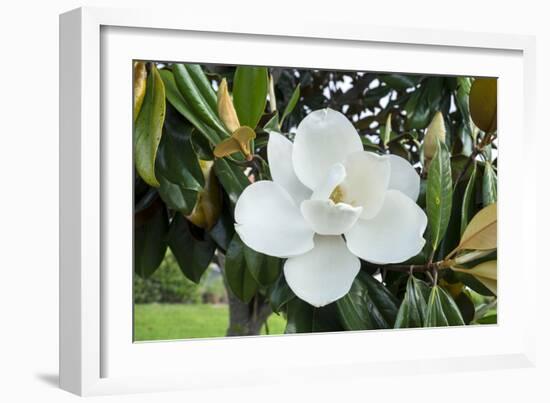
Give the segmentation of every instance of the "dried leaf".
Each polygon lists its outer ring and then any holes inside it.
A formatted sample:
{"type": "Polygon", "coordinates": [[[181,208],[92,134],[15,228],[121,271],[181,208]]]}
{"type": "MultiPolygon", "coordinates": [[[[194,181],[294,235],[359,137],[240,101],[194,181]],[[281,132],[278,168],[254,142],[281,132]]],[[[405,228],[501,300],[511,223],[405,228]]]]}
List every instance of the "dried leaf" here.
{"type": "Polygon", "coordinates": [[[252,140],[256,137],[256,133],[249,127],[243,126],[234,131],[230,138],[226,139],[215,146],[214,154],[217,158],[221,158],[237,152],[240,152],[248,158],[249,160],[252,155],[250,145],[252,140]]]}
{"type": "Polygon", "coordinates": [[[219,117],[222,121],[227,129],[232,133],[238,129],[240,125],[234,105],[228,90],[227,82],[225,78],[224,78],[221,83],[218,90],[217,97],[217,108],[219,117]]]}
{"type": "Polygon", "coordinates": [[[216,177],[212,172],[213,165],[213,161],[205,161],[201,160],[200,163],[206,184],[203,191],[198,194],[198,198],[195,206],[190,215],[186,216],[186,218],[198,227],[208,230],[216,224],[221,212],[221,205],[222,201],[220,187],[216,177]]]}
{"type": "Polygon", "coordinates": [[[469,101],[470,114],[472,119],[476,126],[485,132],[492,132],[496,130],[497,126],[497,78],[477,78],[473,83],[470,90],[469,101]]]}
{"type": "Polygon", "coordinates": [[[480,264],[471,269],[467,269],[456,267],[452,267],[452,270],[463,273],[469,274],[473,276],[492,292],[496,295],[497,291],[497,260],[490,260],[492,261],[487,261],[480,264]]]}
{"type": "Polygon", "coordinates": [[[141,62],[135,62],[134,65],[133,92],[133,100],[134,104],[133,113],[133,117],[134,123],[137,118],[141,109],[145,95],[146,89],[147,73],[145,63],[141,62]]]}
{"type": "Polygon", "coordinates": [[[448,256],[448,257],[453,255],[460,250],[488,250],[497,248],[497,204],[493,203],[478,212],[473,218],[467,226],[463,234],[459,244],[448,256]]]}

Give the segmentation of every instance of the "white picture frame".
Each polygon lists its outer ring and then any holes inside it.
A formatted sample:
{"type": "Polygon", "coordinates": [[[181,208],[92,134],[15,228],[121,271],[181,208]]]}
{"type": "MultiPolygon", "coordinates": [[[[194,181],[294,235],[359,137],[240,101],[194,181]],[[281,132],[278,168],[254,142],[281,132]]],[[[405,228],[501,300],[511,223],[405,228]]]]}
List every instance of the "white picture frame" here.
{"type": "Polygon", "coordinates": [[[517,188],[534,189],[536,178],[513,169],[514,161],[506,157],[513,146],[515,158],[526,159],[536,144],[534,136],[535,46],[533,38],[528,36],[376,27],[308,21],[297,27],[266,21],[249,21],[184,18],[166,11],[81,8],[60,16],[60,386],[79,395],[128,393],[237,385],[241,386],[332,378],[345,379],[371,375],[529,367],[534,365],[534,289],[515,287],[508,268],[514,267],[514,279],[536,276],[534,254],[525,252],[537,244],[526,234],[536,234],[535,210],[527,205],[527,194],[517,188]],[[499,273],[499,324],[494,326],[357,332],[328,334],[193,340],[136,344],[132,342],[131,277],[132,240],[131,163],[131,59],[189,61],[215,63],[300,66],[499,77],[499,273]],[[394,345],[392,354],[382,354],[384,345],[394,345]],[[220,358],[215,369],[209,364],[214,357],[220,358]],[[115,264],[123,270],[107,270],[115,264]],[[186,54],[181,54],[181,44],[185,44],[186,54]],[[231,362],[231,372],[223,364],[231,362]]]}

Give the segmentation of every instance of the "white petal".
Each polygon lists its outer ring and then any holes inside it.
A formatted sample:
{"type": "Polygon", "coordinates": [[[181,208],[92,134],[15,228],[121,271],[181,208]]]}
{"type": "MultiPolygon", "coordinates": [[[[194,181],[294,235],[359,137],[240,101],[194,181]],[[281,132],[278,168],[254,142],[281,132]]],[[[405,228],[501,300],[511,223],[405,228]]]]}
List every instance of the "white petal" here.
{"type": "Polygon", "coordinates": [[[420,177],[411,164],[405,159],[396,155],[389,155],[391,167],[391,172],[389,185],[389,189],[399,190],[416,202],[420,191],[420,177]]]}
{"type": "Polygon", "coordinates": [[[329,170],[327,174],[325,179],[318,185],[311,196],[311,199],[318,200],[325,200],[329,198],[335,188],[344,180],[346,176],[346,172],[345,168],[341,163],[337,163],[332,166],[329,170]]]}
{"type": "Polygon", "coordinates": [[[358,219],[362,211],[362,207],[353,207],[344,203],[335,204],[332,200],[306,200],[301,203],[301,210],[302,214],[313,230],[317,233],[323,235],[339,235],[349,230],[355,223],[358,219]]]}
{"type": "Polygon", "coordinates": [[[267,148],[267,153],[270,170],[273,181],[279,184],[295,199],[297,207],[304,200],[311,196],[311,190],[302,184],[295,174],[292,161],[292,154],[293,146],[292,142],[282,135],[276,132],[270,132],[267,148]]]}
{"type": "Polygon", "coordinates": [[[313,249],[313,232],[302,216],[294,201],[282,186],[272,181],[258,181],[245,188],[238,200],[235,209],[235,229],[245,244],[256,251],[269,255],[279,257],[286,257],[299,255],[313,249]]]}
{"type": "Polygon", "coordinates": [[[316,307],[321,307],[339,299],[348,293],[354,280],[360,269],[360,260],[349,252],[341,236],[325,236],[315,235],[315,248],[301,256],[289,258],[284,265],[284,275],[289,286],[296,295],[301,299],[316,307]]]}
{"type": "Polygon", "coordinates": [[[384,202],[384,197],[387,190],[390,178],[391,168],[388,156],[380,156],[371,152],[362,151],[349,155],[346,159],[344,164],[346,169],[346,177],[340,186],[342,193],[343,201],[354,206],[362,206],[363,210],[361,218],[368,219],[372,218],[378,213],[384,202]]]}
{"type": "Polygon", "coordinates": [[[328,108],[312,112],[303,119],[298,126],[295,138],[292,158],[296,174],[302,183],[313,190],[324,180],[330,167],[337,163],[342,163],[348,154],[363,150],[362,142],[352,123],[341,113],[328,108]]]}
{"type": "Polygon", "coordinates": [[[352,253],[367,261],[383,264],[402,262],[418,254],[422,249],[426,240],[422,237],[427,225],[427,218],[424,212],[416,203],[399,191],[389,190],[386,194],[383,206],[377,216],[369,220],[359,219],[356,223],[345,235],[348,247],[352,253]]]}

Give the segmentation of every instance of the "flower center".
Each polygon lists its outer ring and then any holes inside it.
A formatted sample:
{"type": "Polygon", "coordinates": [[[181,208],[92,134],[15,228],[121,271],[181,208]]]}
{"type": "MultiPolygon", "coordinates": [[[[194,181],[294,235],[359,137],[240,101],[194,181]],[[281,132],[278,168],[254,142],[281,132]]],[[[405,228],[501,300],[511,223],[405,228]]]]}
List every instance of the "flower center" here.
{"type": "Polygon", "coordinates": [[[344,198],[344,195],[342,190],[340,186],[336,186],[329,197],[329,199],[330,199],[336,204],[343,202],[344,198]]]}

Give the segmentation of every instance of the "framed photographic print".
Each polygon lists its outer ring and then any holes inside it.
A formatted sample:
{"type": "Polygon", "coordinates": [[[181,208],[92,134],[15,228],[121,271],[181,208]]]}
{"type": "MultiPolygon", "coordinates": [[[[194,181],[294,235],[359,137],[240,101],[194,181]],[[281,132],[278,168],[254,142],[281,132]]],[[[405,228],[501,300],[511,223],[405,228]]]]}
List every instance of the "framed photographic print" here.
{"type": "Polygon", "coordinates": [[[513,283],[510,276],[527,277],[535,270],[525,236],[535,224],[527,193],[517,190],[531,182],[513,168],[535,143],[530,137],[533,47],[530,37],[361,27],[351,25],[326,27],[311,21],[298,28],[251,24],[243,31],[236,22],[178,20],[169,14],[132,10],[80,9],[61,15],[61,155],[60,380],[63,388],[82,395],[255,384],[277,379],[290,381],[297,374],[310,380],[385,373],[530,366],[533,358],[531,324],[527,317],[535,297],[513,283]]]}

